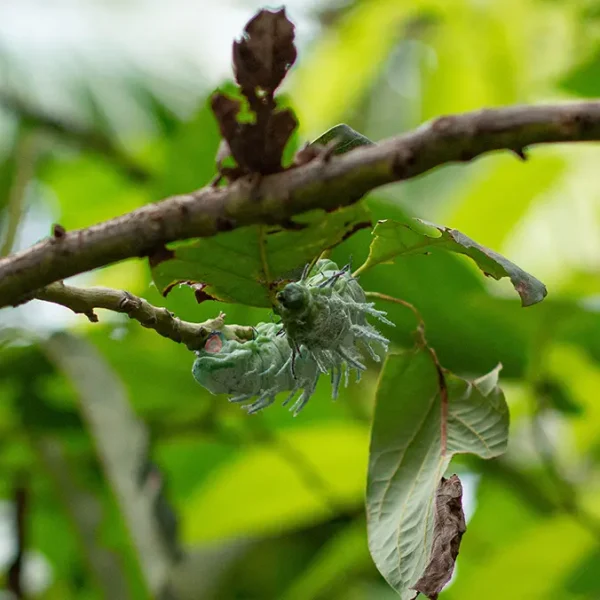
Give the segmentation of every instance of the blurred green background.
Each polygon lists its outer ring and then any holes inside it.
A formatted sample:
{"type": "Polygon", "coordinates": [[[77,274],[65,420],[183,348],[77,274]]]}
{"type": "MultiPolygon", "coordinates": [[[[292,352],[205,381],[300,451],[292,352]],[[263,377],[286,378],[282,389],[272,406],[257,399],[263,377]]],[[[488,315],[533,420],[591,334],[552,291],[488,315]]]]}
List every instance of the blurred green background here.
{"type": "MultiPolygon", "coordinates": [[[[98,324],[61,308],[36,301],[0,314],[0,565],[6,591],[18,547],[16,521],[24,524],[23,580],[27,597],[43,599],[150,598],[169,579],[175,600],[384,600],[395,597],[369,559],[363,515],[369,429],[376,370],[332,403],[326,380],[298,419],[277,405],[255,418],[205,391],[191,379],[192,353],[121,316],[100,311],[98,324]]],[[[360,280],[365,288],[407,299],[423,313],[430,342],[445,366],[464,376],[482,374],[502,362],[502,381],[512,413],[509,453],[497,461],[461,460],[453,468],[463,478],[468,525],[454,578],[441,599],[589,600],[600,596],[600,147],[588,144],[534,148],[525,164],[502,152],[466,165],[448,167],[372,194],[367,201],[376,218],[408,214],[456,228],[504,255],[548,284],[549,296],[542,304],[523,310],[507,282],[487,282],[472,264],[454,255],[413,256],[375,269],[360,280]]],[[[0,249],[3,254],[28,246],[48,234],[53,221],[69,229],[87,226],[164,197],[202,187],[212,178],[219,135],[205,98],[230,76],[230,43],[262,3],[246,1],[79,0],[54,2],[30,1],[0,4],[0,249]]],[[[340,121],[376,140],[404,132],[435,116],[485,107],[600,97],[600,2],[593,0],[349,0],[343,3],[293,0],[286,7],[296,24],[299,58],[283,89],[300,120],[298,142],[309,141],[340,121]]],[[[230,323],[251,324],[271,318],[269,311],[207,302],[197,305],[190,289],[175,289],[166,301],[157,293],[144,260],[133,260],[74,278],[75,283],[124,288],[195,322],[216,316],[223,308],[230,323]]],[[[340,264],[365,259],[371,234],[363,230],[333,251],[340,264]]],[[[398,348],[408,344],[414,323],[408,310],[384,307],[399,327],[384,330],[398,348]]]]}

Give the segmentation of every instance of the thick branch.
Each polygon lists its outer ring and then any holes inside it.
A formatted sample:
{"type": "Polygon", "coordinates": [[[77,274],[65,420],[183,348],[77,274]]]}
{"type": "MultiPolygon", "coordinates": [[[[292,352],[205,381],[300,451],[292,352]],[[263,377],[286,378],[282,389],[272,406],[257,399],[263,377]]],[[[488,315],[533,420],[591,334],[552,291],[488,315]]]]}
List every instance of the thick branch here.
{"type": "Polygon", "coordinates": [[[43,241],[27,250],[0,260],[0,307],[16,303],[22,297],[51,282],[131,257],[151,255],[166,243],[187,238],[212,236],[220,231],[261,223],[287,222],[295,215],[317,208],[330,209],[354,203],[371,190],[388,183],[409,179],[443,164],[469,161],[486,152],[503,149],[512,151],[523,158],[524,147],[542,143],[600,141],[600,102],[582,102],[551,106],[521,106],[487,110],[438,118],[414,131],[370,147],[359,148],[341,156],[316,160],[292,170],[263,178],[260,182],[245,177],[225,188],[218,189],[209,187],[189,194],[170,198],[100,224],[43,241]]]}
{"type": "Polygon", "coordinates": [[[47,286],[36,293],[36,298],[42,300],[62,305],[77,313],[84,314],[93,322],[99,321],[93,309],[100,308],[127,314],[131,318],[137,320],[142,326],[155,330],[161,335],[178,343],[183,343],[191,350],[197,350],[203,347],[209,334],[214,330],[224,331],[228,336],[249,340],[252,336],[252,328],[233,325],[224,325],[224,314],[202,323],[193,323],[180,320],[165,308],[153,306],[145,300],[124,291],[101,287],[79,288],[58,282],[47,286]]]}

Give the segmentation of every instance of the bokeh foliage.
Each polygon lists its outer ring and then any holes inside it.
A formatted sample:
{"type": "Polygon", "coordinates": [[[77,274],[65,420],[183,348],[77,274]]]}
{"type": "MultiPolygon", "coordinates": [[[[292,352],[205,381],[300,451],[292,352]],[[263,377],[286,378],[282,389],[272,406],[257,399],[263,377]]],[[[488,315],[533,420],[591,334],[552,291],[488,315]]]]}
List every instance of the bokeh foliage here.
{"type": "MultiPolygon", "coordinates": [[[[178,598],[378,600],[395,597],[374,567],[367,551],[364,507],[369,432],[377,375],[376,368],[332,404],[326,380],[298,419],[278,406],[251,418],[223,398],[211,396],[190,377],[193,356],[185,349],[119,316],[100,313],[100,324],[33,305],[2,311],[0,349],[0,491],[11,502],[17,482],[24,481],[28,496],[27,549],[43,555],[53,571],[48,584],[30,597],[49,599],[148,598],[143,556],[154,556],[152,548],[135,546],[108,471],[99,459],[85,411],[86,395],[57,355],[60,338],[47,336],[61,329],[90,347],[88,369],[110,373],[147,433],[147,445],[131,445],[131,452],[147,452],[149,467],[139,481],[164,483],[164,492],[154,500],[154,523],[170,543],[163,561],[185,549],[187,556],[174,575],[178,598]]],[[[591,600],[600,597],[600,319],[598,311],[600,238],[598,147],[534,148],[525,164],[510,156],[493,155],[466,166],[445,167],[423,177],[373,193],[366,202],[374,217],[402,220],[411,215],[453,227],[509,258],[547,283],[550,295],[542,304],[523,310],[508,281],[486,281],[466,258],[446,253],[409,256],[373,269],[360,278],[364,288],[412,301],[424,317],[428,339],[444,365],[465,378],[488,372],[502,362],[501,382],[512,413],[508,455],[498,460],[459,459],[454,466],[466,483],[469,521],[453,583],[441,596],[444,600],[486,598],[591,600]]],[[[408,129],[433,116],[490,106],[599,96],[599,11],[594,0],[510,0],[483,2],[464,0],[357,0],[322,14],[323,27],[309,47],[303,48],[286,92],[300,122],[300,139],[311,139],[342,120],[375,141],[408,129]]],[[[81,92],[77,97],[86,117],[59,133],[39,116],[12,109],[0,167],[1,230],[6,238],[12,215],[23,216],[19,234],[28,244],[45,235],[53,220],[69,229],[92,224],[168,195],[201,187],[213,177],[219,134],[205,97],[198,97],[196,110],[181,115],[132,76],[131,90],[150,127],[129,137],[110,125],[110,105],[81,92]],[[11,207],[11,191],[24,172],[29,181],[21,210],[11,207]]],[[[128,289],[188,320],[203,321],[224,309],[229,323],[251,324],[272,318],[269,309],[208,301],[198,305],[190,288],[174,288],[165,300],[154,286],[148,266],[140,260],[113,266],[78,279],[128,289]]],[[[332,250],[337,264],[363,264],[372,235],[363,229],[332,250]]],[[[397,327],[384,331],[399,349],[411,344],[415,317],[402,306],[385,307],[397,327]]],[[[24,94],[24,103],[47,110],[43,101],[24,94]]],[[[115,429],[105,433],[122,442],[128,431],[115,429]]]]}

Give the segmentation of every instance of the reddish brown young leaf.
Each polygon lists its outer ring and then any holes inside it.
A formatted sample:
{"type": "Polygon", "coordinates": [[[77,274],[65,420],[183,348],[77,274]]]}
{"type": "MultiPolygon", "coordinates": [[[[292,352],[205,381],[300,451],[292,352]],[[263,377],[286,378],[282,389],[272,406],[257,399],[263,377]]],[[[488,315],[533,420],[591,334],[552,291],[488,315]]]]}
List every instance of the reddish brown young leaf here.
{"type": "Polygon", "coordinates": [[[258,13],[246,25],[242,39],[233,44],[233,60],[236,79],[254,118],[240,123],[241,102],[218,92],[211,99],[212,108],[219,124],[220,130],[238,167],[225,169],[220,166],[220,173],[232,180],[246,173],[270,174],[282,171],[282,157],[284,149],[298,123],[290,109],[277,110],[274,93],[296,58],[296,49],[294,45],[294,27],[282,10],[274,12],[263,10],[258,13]]]}
{"type": "Polygon", "coordinates": [[[233,61],[235,77],[243,92],[248,98],[252,107],[251,96],[261,96],[257,92],[257,88],[265,94],[271,96],[282,81],[289,69],[296,60],[297,53],[294,43],[294,25],[286,18],[285,9],[273,12],[264,9],[258,13],[247,23],[241,40],[233,43],[233,61]]]}
{"type": "Polygon", "coordinates": [[[264,165],[272,172],[280,170],[281,166],[281,159],[286,145],[297,125],[296,119],[290,108],[273,112],[269,121],[265,138],[266,144],[265,153],[263,159],[264,165]]]}
{"type": "Polygon", "coordinates": [[[239,136],[240,124],[237,119],[240,111],[240,102],[217,91],[211,98],[211,107],[218,122],[221,133],[226,141],[231,145],[228,141],[236,139],[239,136]]]}

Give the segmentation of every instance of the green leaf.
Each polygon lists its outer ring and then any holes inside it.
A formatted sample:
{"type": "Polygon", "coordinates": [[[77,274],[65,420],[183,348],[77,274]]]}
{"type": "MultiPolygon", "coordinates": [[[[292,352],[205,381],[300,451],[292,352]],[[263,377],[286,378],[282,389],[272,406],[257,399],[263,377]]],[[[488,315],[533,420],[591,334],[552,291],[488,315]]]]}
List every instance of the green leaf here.
{"type": "Polygon", "coordinates": [[[299,229],[291,230],[278,227],[257,226],[242,228],[208,238],[180,244],[173,247],[173,257],[154,265],[152,270],[155,283],[164,296],[175,285],[182,282],[190,282],[206,284],[202,289],[202,298],[261,307],[270,307],[273,284],[283,280],[297,277],[303,266],[326,249],[334,246],[359,229],[371,226],[370,215],[362,203],[328,213],[318,210],[299,216],[295,222],[303,226],[299,229]]]}
{"type": "Polygon", "coordinates": [[[44,183],[50,187],[57,199],[60,223],[68,230],[80,228],[111,218],[119,211],[133,210],[154,199],[147,191],[145,187],[127,180],[121,173],[113,168],[109,163],[98,160],[95,156],[83,155],[54,158],[46,162],[41,177],[44,183]],[[81,202],[81,186],[86,186],[86,202],[81,202]]]}
{"type": "Polygon", "coordinates": [[[9,204],[10,192],[15,177],[17,160],[15,150],[0,160],[0,212],[9,204]]]}
{"type": "Polygon", "coordinates": [[[100,500],[89,490],[83,487],[77,479],[77,473],[65,454],[63,446],[58,439],[47,436],[42,436],[31,440],[46,471],[52,479],[74,527],[78,535],[79,546],[78,551],[84,555],[89,569],[94,578],[94,582],[103,593],[103,597],[115,600],[127,599],[129,595],[127,576],[118,556],[103,545],[98,535],[99,524],[107,520],[100,500]]]}
{"type": "Polygon", "coordinates": [[[507,239],[540,198],[558,185],[568,171],[567,152],[546,148],[542,151],[536,151],[535,159],[525,164],[509,154],[498,154],[476,165],[466,173],[449,197],[443,201],[443,206],[447,207],[437,219],[443,222],[451,223],[460,230],[469,232],[488,247],[501,248],[507,239]],[[490,214],[494,214],[494,218],[490,218],[490,214]]]}
{"type": "Polygon", "coordinates": [[[581,416],[585,411],[583,406],[573,395],[564,382],[557,378],[550,377],[546,377],[535,383],[535,392],[538,396],[538,400],[542,406],[548,405],[566,415],[575,416],[581,416]]]}
{"type": "Polygon", "coordinates": [[[187,120],[169,125],[171,132],[168,137],[159,138],[160,142],[160,149],[163,153],[164,160],[160,166],[154,192],[155,197],[161,198],[174,194],[186,193],[207,184],[214,176],[216,172],[215,159],[220,140],[218,127],[213,114],[210,108],[208,99],[203,99],[199,104],[197,111],[187,120]]]}
{"type": "Polygon", "coordinates": [[[424,346],[402,354],[390,354],[386,360],[380,380],[372,429],[367,494],[367,512],[369,547],[377,567],[392,587],[406,600],[415,598],[413,587],[422,574],[428,562],[432,543],[434,520],[434,504],[437,487],[453,455],[457,453],[472,453],[489,459],[503,453],[507,446],[509,414],[502,391],[497,386],[499,368],[471,383],[449,373],[445,373],[445,389],[441,384],[440,369],[431,351],[424,346]],[[447,406],[442,400],[447,390],[447,406]]]}
{"type": "Polygon", "coordinates": [[[325,28],[321,37],[315,40],[315,44],[298,64],[291,82],[291,94],[295,101],[298,119],[303,132],[311,135],[348,116],[350,111],[365,96],[377,74],[387,67],[389,53],[398,43],[404,23],[413,16],[423,14],[432,4],[443,4],[438,0],[416,0],[412,2],[391,2],[384,0],[375,0],[368,2],[356,2],[337,19],[335,23],[325,28]]]}
{"type": "MultiPolygon", "coordinates": [[[[594,534],[568,515],[558,514],[550,518],[540,520],[515,539],[513,543],[500,545],[494,551],[480,554],[476,563],[471,563],[463,575],[462,571],[449,593],[453,600],[477,598],[521,598],[529,600],[545,600],[551,598],[566,600],[581,600],[585,598],[597,598],[596,594],[584,595],[568,590],[573,587],[569,576],[597,547],[597,539],[594,534]],[[495,590],[491,597],[490,590],[495,590]]],[[[594,570],[597,579],[597,564],[594,570]]]]}
{"type": "Polygon", "coordinates": [[[333,140],[337,140],[337,143],[334,154],[343,154],[357,147],[373,145],[375,143],[346,124],[338,124],[327,131],[313,141],[311,145],[319,144],[324,146],[333,140]]]}
{"type": "Polygon", "coordinates": [[[418,218],[401,222],[389,220],[379,221],[374,230],[374,239],[371,244],[369,255],[365,263],[358,269],[357,274],[362,272],[378,264],[390,262],[399,256],[422,254],[437,250],[444,250],[469,256],[486,275],[498,280],[508,276],[521,298],[523,306],[529,306],[542,301],[547,293],[545,285],[499,254],[482,246],[457,230],[429,223],[418,218]]]}
{"type": "Polygon", "coordinates": [[[81,414],[93,440],[103,469],[131,538],[148,593],[143,596],[159,596],[168,590],[172,570],[177,560],[178,551],[172,530],[169,525],[170,516],[165,514],[164,487],[163,476],[149,459],[150,444],[148,431],[132,411],[123,383],[94,347],[83,339],[65,333],[53,335],[43,346],[49,357],[70,380],[79,398],[81,414]]]}
{"type": "Polygon", "coordinates": [[[348,573],[357,573],[370,562],[366,541],[364,520],[362,518],[352,522],[334,535],[322,546],[306,568],[284,593],[281,600],[318,600],[319,598],[332,597],[332,590],[348,586],[348,573]]]}
{"type": "Polygon", "coordinates": [[[184,540],[191,544],[250,536],[280,535],[285,531],[304,525],[316,523],[336,513],[359,507],[363,493],[367,459],[367,431],[362,425],[331,422],[277,432],[277,442],[257,445],[239,454],[235,460],[214,471],[209,479],[190,496],[183,511],[182,520],[184,540]],[[315,485],[314,476],[326,483],[326,491],[315,485]],[[312,474],[310,478],[305,477],[308,465],[312,474]],[[290,461],[290,448],[295,457],[290,461]],[[304,466],[298,464],[299,456],[304,466]]]}
{"type": "Polygon", "coordinates": [[[559,84],[564,90],[585,98],[597,98],[600,94],[600,52],[597,52],[585,61],[579,64],[563,77],[559,84]]]}

